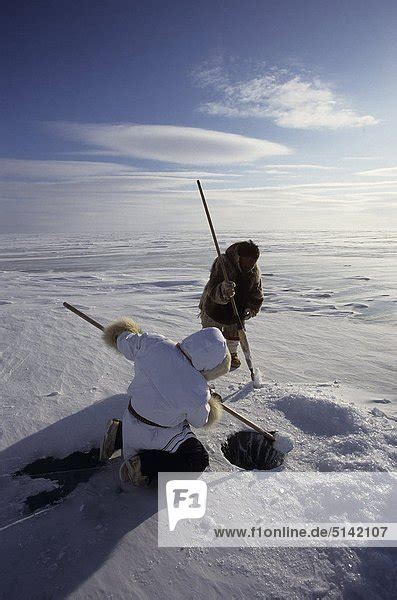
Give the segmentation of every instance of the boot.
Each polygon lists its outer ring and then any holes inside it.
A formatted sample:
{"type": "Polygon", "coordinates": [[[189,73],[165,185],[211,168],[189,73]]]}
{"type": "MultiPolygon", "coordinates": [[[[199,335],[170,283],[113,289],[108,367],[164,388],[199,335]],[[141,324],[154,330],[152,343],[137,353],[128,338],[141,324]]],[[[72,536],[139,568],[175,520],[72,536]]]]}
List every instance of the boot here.
{"type": "Polygon", "coordinates": [[[238,368],[241,366],[241,362],[238,356],[237,352],[235,353],[231,353],[231,364],[230,369],[233,370],[238,368]]]}
{"type": "Polygon", "coordinates": [[[116,441],[118,434],[119,428],[121,425],[121,421],[118,419],[110,419],[107,424],[106,430],[102,442],[100,450],[100,455],[99,457],[100,461],[106,461],[110,459],[116,450],[121,448],[116,448],[116,441]]]}
{"type": "Polygon", "coordinates": [[[122,484],[131,483],[136,486],[141,487],[147,487],[150,482],[149,476],[143,476],[141,472],[141,461],[139,455],[136,455],[131,458],[123,462],[119,470],[119,477],[122,484]]]}

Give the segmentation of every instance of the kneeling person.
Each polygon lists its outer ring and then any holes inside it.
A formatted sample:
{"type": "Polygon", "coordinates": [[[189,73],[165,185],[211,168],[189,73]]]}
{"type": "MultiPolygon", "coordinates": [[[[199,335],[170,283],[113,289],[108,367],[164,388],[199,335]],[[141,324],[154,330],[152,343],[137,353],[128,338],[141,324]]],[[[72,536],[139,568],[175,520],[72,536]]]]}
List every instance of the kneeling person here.
{"type": "Polygon", "coordinates": [[[132,319],[123,318],[106,327],[104,333],[105,342],[135,363],[135,376],[128,389],[129,402],[122,419],[122,436],[120,435],[121,422],[116,419],[109,421],[101,449],[101,460],[109,459],[117,447],[122,446],[123,463],[120,469],[120,479],[124,482],[130,481],[136,485],[147,485],[160,472],[201,472],[209,465],[207,452],[190,427],[200,428],[210,425],[219,418],[222,410],[221,405],[211,395],[207,382],[228,373],[231,359],[225,339],[219,329],[213,327],[201,330],[176,343],[160,335],[144,333],[132,319]]]}

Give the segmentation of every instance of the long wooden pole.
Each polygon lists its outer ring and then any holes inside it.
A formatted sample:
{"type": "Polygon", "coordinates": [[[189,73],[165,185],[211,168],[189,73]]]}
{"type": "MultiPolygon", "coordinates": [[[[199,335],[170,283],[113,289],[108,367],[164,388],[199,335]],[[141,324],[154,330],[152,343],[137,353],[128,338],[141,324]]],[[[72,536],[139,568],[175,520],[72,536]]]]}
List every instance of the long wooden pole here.
{"type": "MultiPolygon", "coordinates": [[[[235,299],[232,297],[230,301],[232,306],[233,311],[237,319],[239,327],[238,332],[239,338],[246,362],[251,374],[251,379],[255,380],[255,375],[248,340],[243,322],[241,320],[236,304],[235,299]]],[[[225,281],[229,280],[223,257],[221,253],[216,234],[213,225],[211,217],[200,181],[197,179],[197,183],[200,194],[209,225],[220,263],[225,281]]]]}
{"type": "Polygon", "coordinates": [[[102,331],[104,331],[104,326],[103,326],[98,322],[93,319],[75,307],[66,302],[63,302],[63,306],[80,317],[93,325],[102,331]]]}
{"type": "Polygon", "coordinates": [[[233,409],[223,403],[222,404],[223,410],[242,422],[255,430],[259,433],[263,435],[268,441],[273,442],[275,441],[275,436],[260,427],[253,422],[242,415],[233,409]]]}

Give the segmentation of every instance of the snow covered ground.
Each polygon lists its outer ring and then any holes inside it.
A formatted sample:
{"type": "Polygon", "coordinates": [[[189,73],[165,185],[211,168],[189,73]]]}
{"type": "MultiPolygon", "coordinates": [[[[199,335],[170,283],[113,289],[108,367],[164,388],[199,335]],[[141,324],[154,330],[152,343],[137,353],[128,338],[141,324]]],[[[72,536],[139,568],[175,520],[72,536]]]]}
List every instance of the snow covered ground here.
{"type": "MultiPolygon", "coordinates": [[[[61,306],[66,300],[103,323],[125,314],[133,316],[146,330],[159,332],[177,341],[200,327],[196,307],[214,255],[211,239],[206,231],[187,234],[67,236],[0,236],[0,312],[1,316],[0,361],[0,465],[1,471],[0,530],[2,551],[0,597],[9,598],[174,598],[385,598],[393,598],[397,585],[397,558],[395,549],[324,548],[165,549],[157,547],[157,496],[152,490],[135,490],[130,494],[120,493],[117,484],[117,462],[95,472],[59,504],[30,515],[24,503],[25,497],[55,486],[48,479],[12,478],[11,474],[39,457],[57,457],[98,446],[107,418],[121,415],[125,405],[125,391],[132,374],[131,364],[104,346],[97,330],[61,306]]],[[[397,452],[395,375],[396,319],[395,235],[382,233],[249,233],[262,249],[261,264],[266,299],[260,316],[246,324],[254,361],[266,378],[265,388],[253,390],[245,367],[221,379],[216,387],[230,405],[265,427],[275,428],[293,437],[296,444],[284,468],[302,471],[363,470],[395,470],[397,452]]],[[[215,430],[199,434],[210,454],[212,470],[235,469],[222,455],[219,448],[229,433],[242,428],[226,414],[215,430]]],[[[221,248],[247,235],[236,232],[220,235],[221,248]]]]}

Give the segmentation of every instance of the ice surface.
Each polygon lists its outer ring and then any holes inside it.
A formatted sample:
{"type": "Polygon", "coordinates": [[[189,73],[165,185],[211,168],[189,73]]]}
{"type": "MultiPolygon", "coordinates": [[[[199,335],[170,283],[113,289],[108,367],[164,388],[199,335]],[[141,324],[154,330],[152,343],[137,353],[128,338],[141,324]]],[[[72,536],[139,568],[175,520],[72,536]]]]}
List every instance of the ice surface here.
{"type": "Polygon", "coordinates": [[[273,448],[279,452],[286,454],[292,451],[294,444],[293,440],[290,436],[284,435],[277,433],[275,437],[276,438],[274,443],[273,444],[273,448]]]}
{"type": "MultiPolygon", "coordinates": [[[[27,519],[23,500],[28,496],[49,489],[49,480],[11,477],[12,473],[37,459],[52,456],[61,458],[75,451],[97,447],[109,417],[121,417],[126,403],[125,391],[133,373],[132,365],[104,346],[98,330],[61,307],[68,300],[104,324],[121,315],[132,315],[146,330],[157,331],[177,341],[200,327],[197,304],[214,256],[210,239],[201,234],[116,237],[0,236],[0,382],[2,391],[0,405],[0,525],[4,554],[2,566],[2,594],[11,598],[50,597],[88,598],[92,597],[151,598],[159,595],[190,598],[193,588],[197,597],[308,598],[392,598],[396,588],[396,554],[390,549],[257,549],[158,549],[157,544],[157,496],[149,490],[133,490],[130,494],[120,493],[117,482],[117,461],[81,484],[60,504],[27,519]]],[[[217,390],[229,405],[268,430],[276,430],[294,442],[283,468],[296,471],[395,470],[397,439],[395,428],[396,405],[394,364],[395,290],[393,236],[389,234],[298,234],[290,236],[249,232],[265,251],[261,258],[262,271],[273,275],[264,277],[265,302],[262,314],[246,323],[254,364],[266,374],[261,388],[253,388],[244,361],[241,368],[216,382],[217,390]],[[381,398],[382,410],[370,411],[381,398]]],[[[227,435],[244,427],[225,415],[215,430],[196,431],[209,453],[211,470],[235,470],[219,450],[227,435]]],[[[242,237],[240,233],[219,236],[222,248],[242,237]]]]}

